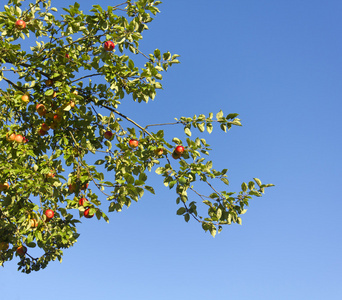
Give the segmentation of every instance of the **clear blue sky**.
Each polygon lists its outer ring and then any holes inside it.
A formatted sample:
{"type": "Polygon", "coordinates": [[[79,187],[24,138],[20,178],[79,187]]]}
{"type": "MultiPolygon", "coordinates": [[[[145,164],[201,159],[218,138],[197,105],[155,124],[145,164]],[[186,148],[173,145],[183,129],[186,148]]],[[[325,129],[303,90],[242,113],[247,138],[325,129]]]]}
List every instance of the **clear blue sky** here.
{"type": "MultiPolygon", "coordinates": [[[[243,218],[243,225],[228,226],[214,239],[194,222],[185,223],[181,217],[176,216],[175,194],[164,187],[160,178],[152,177],[151,184],[156,186],[157,196],[146,194],[141,201],[120,213],[110,215],[110,224],[94,219],[84,220],[79,229],[81,236],[75,246],[65,252],[62,264],[54,261],[43,271],[26,275],[16,271],[17,258],[0,270],[1,298],[14,300],[107,299],[141,300],[210,299],[214,298],[246,300],[323,300],[340,300],[342,296],[341,220],[342,200],[339,191],[342,177],[341,106],[342,84],[341,1],[303,1],[245,0],[235,1],[171,0],[160,5],[162,12],[151,25],[141,45],[145,52],[152,52],[155,48],[180,54],[182,63],[172,68],[165,77],[163,90],[151,104],[139,104],[127,100],[121,110],[142,124],[172,121],[174,117],[219,111],[240,113],[244,127],[234,128],[226,135],[217,128],[212,135],[204,136],[213,147],[212,159],[216,169],[228,168],[232,191],[238,190],[241,182],[257,177],[266,183],[273,183],[277,186],[268,190],[264,197],[253,200],[248,211],[243,218]]],[[[86,11],[94,1],[83,0],[81,5],[86,11]]],[[[171,126],[169,136],[175,136],[181,131],[171,126]]],[[[115,1],[101,0],[101,6],[114,5],[115,1]]]]}

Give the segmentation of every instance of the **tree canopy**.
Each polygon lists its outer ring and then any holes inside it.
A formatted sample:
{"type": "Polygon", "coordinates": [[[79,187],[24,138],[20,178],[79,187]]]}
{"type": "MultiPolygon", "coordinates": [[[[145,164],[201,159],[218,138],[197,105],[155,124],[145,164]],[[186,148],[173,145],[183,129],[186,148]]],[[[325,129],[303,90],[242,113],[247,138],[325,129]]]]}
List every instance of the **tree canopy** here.
{"type": "Polygon", "coordinates": [[[209,159],[210,147],[204,138],[193,137],[192,131],[211,133],[215,125],[226,132],[233,126],[242,126],[237,113],[225,115],[222,111],[190,117],[179,117],[173,121],[168,120],[160,124],[140,124],[119,110],[122,99],[131,100],[133,104],[157,99],[157,90],[162,88],[163,73],[178,62],[179,55],[157,49],[151,54],[143,53],[138,46],[142,35],[159,10],[160,1],[146,0],[129,1],[105,8],[95,4],[88,14],[84,13],[77,2],[59,12],[50,0],[25,1],[21,0],[9,0],[0,13],[1,36],[0,41],[0,195],[0,265],[17,257],[20,271],[28,273],[45,268],[51,260],[62,260],[63,250],[72,246],[78,239],[77,223],[93,216],[108,221],[107,212],[118,212],[142,198],[145,192],[154,193],[154,188],[146,184],[150,171],[163,177],[164,185],[175,192],[175,199],[180,208],[175,212],[187,222],[192,218],[213,236],[222,230],[222,225],[239,224],[252,196],[260,197],[271,184],[264,184],[258,179],[242,183],[240,192],[220,191],[214,186],[217,179],[228,186],[227,169],[216,170],[209,159]],[[168,140],[164,136],[164,127],[170,124],[182,126],[185,135],[168,140]],[[34,258],[30,253],[30,248],[40,247],[41,255],[34,258]],[[201,191],[201,185],[209,187],[212,192],[204,195],[201,191]]]}

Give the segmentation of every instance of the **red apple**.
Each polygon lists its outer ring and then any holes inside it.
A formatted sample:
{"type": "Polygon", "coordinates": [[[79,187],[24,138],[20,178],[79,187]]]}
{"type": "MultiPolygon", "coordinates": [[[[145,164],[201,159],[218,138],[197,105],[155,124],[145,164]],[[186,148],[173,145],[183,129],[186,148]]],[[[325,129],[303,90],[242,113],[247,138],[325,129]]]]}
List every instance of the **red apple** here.
{"type": "Polygon", "coordinates": [[[62,121],[62,115],[61,115],[57,113],[57,115],[56,113],[53,117],[54,122],[58,124],[59,123],[62,121]]]}
{"type": "Polygon", "coordinates": [[[25,21],[21,20],[17,20],[15,24],[15,27],[20,30],[21,30],[25,29],[26,25],[25,21]]]}
{"type": "Polygon", "coordinates": [[[71,56],[67,53],[66,52],[65,56],[68,60],[70,57],[71,56]]]}
{"type": "Polygon", "coordinates": [[[84,212],[84,216],[87,218],[91,218],[95,215],[93,214],[91,215],[89,214],[90,208],[87,208],[84,212]]]}
{"type": "Polygon", "coordinates": [[[51,170],[50,172],[46,174],[47,179],[48,178],[52,178],[55,177],[55,173],[51,170]]]}
{"type": "Polygon", "coordinates": [[[175,159],[179,159],[181,156],[181,154],[179,154],[174,151],[172,154],[172,157],[175,159]]]}
{"type": "Polygon", "coordinates": [[[39,136],[43,136],[47,134],[47,131],[46,131],[41,128],[41,129],[38,130],[38,134],[39,136]]]}
{"type": "Polygon", "coordinates": [[[106,41],[104,44],[104,48],[106,51],[110,51],[114,50],[115,46],[115,44],[111,41],[106,41]]]}
{"type": "Polygon", "coordinates": [[[32,219],[31,218],[30,223],[31,228],[36,228],[38,225],[38,221],[36,219],[32,219]]]}
{"type": "Polygon", "coordinates": [[[25,138],[21,135],[19,134],[15,136],[15,140],[14,141],[18,143],[22,143],[24,139],[25,138]]]}
{"type": "Polygon", "coordinates": [[[22,101],[27,104],[28,103],[30,99],[29,100],[29,95],[28,94],[24,94],[21,98],[22,101]]]}
{"type": "Polygon", "coordinates": [[[157,156],[161,156],[163,153],[163,148],[158,148],[154,150],[155,155],[157,156]]]}
{"type": "Polygon", "coordinates": [[[50,127],[45,123],[44,122],[41,126],[41,129],[45,131],[49,131],[50,127]]]}
{"type": "Polygon", "coordinates": [[[47,219],[48,220],[52,219],[54,215],[54,211],[50,209],[48,209],[45,211],[45,215],[47,219]]]}
{"type": "Polygon", "coordinates": [[[68,187],[68,192],[70,193],[74,193],[76,189],[76,185],[74,184],[70,184],[68,187]]]}
{"type": "Polygon", "coordinates": [[[17,246],[16,253],[20,256],[24,256],[26,254],[27,250],[28,249],[24,246],[19,246],[18,248],[17,246]]]}
{"type": "Polygon", "coordinates": [[[184,147],[180,145],[176,147],[174,151],[176,154],[182,155],[184,151],[184,147]]]}
{"type": "Polygon", "coordinates": [[[136,148],[138,146],[139,142],[138,140],[132,139],[129,141],[129,146],[133,148],[136,148]]]}
{"type": "Polygon", "coordinates": [[[13,133],[9,135],[7,132],[6,137],[6,139],[11,142],[13,142],[15,139],[16,135],[17,134],[13,133]]]}
{"type": "Polygon", "coordinates": [[[79,204],[80,206],[84,206],[85,203],[89,201],[87,199],[82,197],[82,198],[79,199],[79,204]]]}
{"type": "Polygon", "coordinates": [[[36,106],[36,110],[40,116],[42,116],[46,115],[47,112],[45,106],[42,104],[37,104],[36,106]]]}
{"type": "Polygon", "coordinates": [[[104,134],[104,138],[108,140],[111,140],[113,136],[113,133],[110,131],[106,131],[104,134]]]}
{"type": "Polygon", "coordinates": [[[25,136],[23,142],[23,143],[27,143],[28,141],[28,140],[25,136]]]}

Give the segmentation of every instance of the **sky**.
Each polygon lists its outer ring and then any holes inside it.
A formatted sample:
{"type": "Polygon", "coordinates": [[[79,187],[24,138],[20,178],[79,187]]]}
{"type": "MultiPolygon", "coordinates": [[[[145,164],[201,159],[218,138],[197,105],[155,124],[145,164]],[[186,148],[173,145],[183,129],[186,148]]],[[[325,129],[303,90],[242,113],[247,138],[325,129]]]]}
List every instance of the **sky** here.
{"type": "MultiPolygon", "coordinates": [[[[85,219],[79,229],[81,235],[76,245],[64,252],[63,263],[53,262],[44,270],[26,275],[17,271],[17,258],[0,269],[1,294],[3,299],[25,300],[90,299],[161,300],[214,298],[248,300],[322,299],[339,300],[342,294],[341,221],[342,200],[338,190],[341,184],[342,150],[340,121],[342,85],[341,1],[301,1],[247,0],[233,1],[173,0],[164,2],[160,7],[161,11],[144,36],[141,47],[147,54],[157,48],[179,54],[181,63],[171,68],[164,77],[163,89],[153,102],[139,104],[126,100],[120,110],[141,124],[171,122],[177,117],[212,112],[239,113],[244,127],[234,127],[226,134],[215,127],[212,134],[202,135],[213,148],[211,158],[216,169],[229,168],[230,191],[238,191],[242,182],[257,177],[264,183],[273,183],[262,198],[253,199],[247,212],[242,219],[242,225],[230,225],[213,239],[193,220],[186,224],[176,213],[175,193],[164,187],[160,178],[152,175],[150,183],[156,190],[156,196],[146,194],[141,200],[122,212],[109,215],[110,224],[94,219],[85,219]]],[[[170,137],[180,135],[181,129],[171,126],[166,129],[170,137]]],[[[81,7],[85,12],[95,2],[88,0],[82,0],[81,7]]],[[[115,1],[101,0],[101,6],[115,5],[115,1]]]]}

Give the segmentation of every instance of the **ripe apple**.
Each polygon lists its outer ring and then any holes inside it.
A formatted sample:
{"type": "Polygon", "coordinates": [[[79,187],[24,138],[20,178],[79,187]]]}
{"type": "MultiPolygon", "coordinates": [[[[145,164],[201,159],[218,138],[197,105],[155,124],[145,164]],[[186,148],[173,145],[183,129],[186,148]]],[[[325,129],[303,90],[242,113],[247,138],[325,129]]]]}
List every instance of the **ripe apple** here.
{"type": "Polygon", "coordinates": [[[139,142],[138,140],[132,139],[129,141],[129,146],[133,148],[136,148],[138,146],[139,142]]]}
{"type": "Polygon", "coordinates": [[[113,133],[110,131],[106,131],[104,134],[104,138],[108,140],[111,140],[113,136],[113,133]]]}
{"type": "Polygon", "coordinates": [[[28,94],[24,94],[25,95],[22,95],[21,99],[25,104],[26,102],[26,104],[30,101],[29,96],[28,94]]]}
{"type": "Polygon", "coordinates": [[[104,48],[106,51],[110,51],[114,50],[115,46],[115,44],[111,41],[106,41],[104,44],[104,48]]]}
{"type": "Polygon", "coordinates": [[[81,190],[86,190],[88,187],[89,183],[86,183],[81,186],[81,190]]]}
{"type": "Polygon", "coordinates": [[[38,227],[38,221],[36,219],[32,219],[31,218],[30,223],[31,228],[35,228],[38,227]]]}
{"type": "Polygon", "coordinates": [[[9,135],[7,132],[6,137],[6,139],[11,142],[13,142],[15,139],[16,135],[17,134],[13,133],[9,135]]]}
{"type": "Polygon", "coordinates": [[[42,104],[37,104],[36,106],[36,110],[39,115],[42,116],[46,115],[47,112],[45,106],[42,104]]]}
{"type": "Polygon", "coordinates": [[[45,83],[47,87],[51,87],[53,84],[53,80],[49,79],[48,78],[45,82],[45,83]]]}
{"type": "Polygon", "coordinates": [[[91,215],[89,214],[90,208],[87,208],[84,212],[84,216],[87,218],[91,218],[95,215],[93,214],[91,215]]]}
{"type": "Polygon", "coordinates": [[[67,53],[66,52],[65,56],[68,60],[70,57],[71,56],[67,53]]]}
{"type": "Polygon", "coordinates": [[[89,201],[87,199],[82,197],[82,198],[79,199],[79,204],[80,206],[84,206],[85,203],[89,201]]]}
{"type": "Polygon", "coordinates": [[[70,193],[74,193],[76,189],[76,185],[74,184],[70,184],[68,187],[68,192],[70,193]]]}
{"type": "Polygon", "coordinates": [[[163,148],[158,148],[154,150],[155,155],[157,156],[161,156],[163,153],[163,148]]]}
{"type": "Polygon", "coordinates": [[[15,24],[15,27],[20,30],[21,30],[25,29],[26,25],[25,21],[21,20],[17,20],[15,24]]]}
{"type": "Polygon", "coordinates": [[[41,126],[41,129],[44,131],[49,131],[50,127],[45,123],[44,122],[41,126]]]}
{"type": "Polygon", "coordinates": [[[174,151],[176,154],[182,155],[184,151],[184,147],[180,145],[176,147],[174,151]]]}
{"type": "Polygon", "coordinates": [[[28,141],[28,140],[25,136],[23,142],[23,143],[27,143],[28,141]]]}
{"type": "Polygon", "coordinates": [[[172,157],[175,159],[179,159],[181,156],[181,154],[179,154],[174,151],[172,154],[172,157]]]}
{"type": "Polygon", "coordinates": [[[5,242],[0,242],[0,250],[7,250],[9,247],[9,243],[5,242]]]}
{"type": "Polygon", "coordinates": [[[24,246],[19,246],[18,248],[17,246],[16,253],[20,256],[24,256],[26,254],[27,250],[28,249],[24,246]]]}
{"type": "Polygon", "coordinates": [[[52,219],[54,215],[54,211],[50,209],[47,209],[44,214],[45,214],[45,215],[47,219],[48,220],[52,219]]]}
{"type": "Polygon", "coordinates": [[[75,102],[73,101],[71,101],[67,104],[72,108],[76,107],[75,106],[75,102]]]}
{"type": "Polygon", "coordinates": [[[46,178],[51,178],[55,177],[55,173],[51,170],[50,172],[46,174],[46,178]]]}
{"type": "Polygon", "coordinates": [[[14,141],[18,143],[22,143],[24,139],[25,138],[21,135],[19,134],[15,136],[15,140],[14,141]]]}
{"type": "Polygon", "coordinates": [[[41,128],[41,129],[38,130],[38,134],[39,136],[43,136],[47,134],[47,131],[46,131],[41,128]]]}
{"type": "Polygon", "coordinates": [[[2,191],[6,191],[9,187],[9,185],[6,181],[5,183],[2,184],[1,182],[0,187],[0,193],[2,191]]]}
{"type": "Polygon", "coordinates": [[[60,114],[55,114],[53,117],[54,122],[58,124],[59,123],[62,121],[62,115],[60,114]]]}

